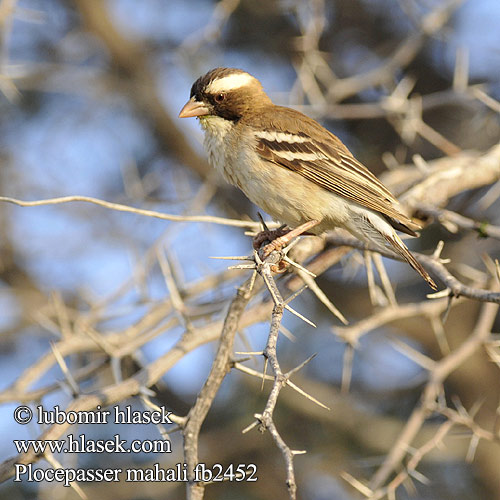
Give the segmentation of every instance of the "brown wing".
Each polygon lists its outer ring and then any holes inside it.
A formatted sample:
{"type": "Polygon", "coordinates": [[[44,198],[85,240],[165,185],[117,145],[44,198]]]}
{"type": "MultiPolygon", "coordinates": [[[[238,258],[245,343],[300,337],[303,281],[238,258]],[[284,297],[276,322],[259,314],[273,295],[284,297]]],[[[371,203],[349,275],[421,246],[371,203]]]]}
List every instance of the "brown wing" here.
{"type": "Polygon", "coordinates": [[[339,139],[309,117],[289,108],[274,106],[272,112],[260,113],[258,121],[247,123],[255,129],[258,153],[261,157],[278,165],[296,172],[325,189],[365,207],[385,215],[396,228],[415,236],[413,229],[420,227],[400,211],[397,200],[383,184],[365,167],[355,158],[339,139]]]}

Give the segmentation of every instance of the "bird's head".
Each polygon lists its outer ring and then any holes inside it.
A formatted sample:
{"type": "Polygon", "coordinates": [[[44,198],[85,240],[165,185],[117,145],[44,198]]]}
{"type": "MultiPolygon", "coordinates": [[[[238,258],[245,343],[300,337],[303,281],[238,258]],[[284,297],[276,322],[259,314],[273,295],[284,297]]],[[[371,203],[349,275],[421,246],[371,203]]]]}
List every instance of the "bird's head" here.
{"type": "Polygon", "coordinates": [[[179,114],[179,118],[196,117],[218,117],[232,121],[238,121],[247,111],[272,102],[264,91],[260,82],[254,77],[243,70],[232,68],[215,68],[196,80],[191,89],[190,99],[184,106],[179,114]]]}

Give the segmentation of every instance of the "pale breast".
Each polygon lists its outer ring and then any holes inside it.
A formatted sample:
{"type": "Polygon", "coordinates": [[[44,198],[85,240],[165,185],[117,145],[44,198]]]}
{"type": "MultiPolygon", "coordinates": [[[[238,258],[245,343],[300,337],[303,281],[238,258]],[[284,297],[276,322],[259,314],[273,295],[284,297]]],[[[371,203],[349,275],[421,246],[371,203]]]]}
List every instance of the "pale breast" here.
{"type": "Polygon", "coordinates": [[[219,171],[228,182],[240,188],[250,200],[276,220],[290,226],[295,227],[309,220],[316,219],[324,222],[314,231],[318,234],[336,226],[343,226],[345,221],[349,216],[349,208],[346,201],[294,172],[261,158],[256,151],[256,139],[251,136],[242,137],[240,134],[228,133],[232,128],[232,124],[218,117],[199,119],[206,134],[204,143],[211,165],[219,171]]]}
{"type": "Polygon", "coordinates": [[[228,147],[228,133],[232,128],[232,123],[226,120],[216,116],[209,116],[205,117],[200,117],[200,123],[205,132],[204,139],[204,146],[208,156],[209,162],[230,184],[237,185],[232,171],[230,167],[231,163],[227,159],[228,147]]]}
{"type": "Polygon", "coordinates": [[[246,163],[247,169],[244,178],[244,186],[243,190],[249,199],[264,210],[276,220],[285,223],[291,227],[295,227],[307,221],[314,219],[324,222],[314,231],[318,234],[337,226],[343,226],[349,212],[348,205],[345,200],[311,182],[294,172],[289,171],[285,168],[257,157],[246,163]]]}

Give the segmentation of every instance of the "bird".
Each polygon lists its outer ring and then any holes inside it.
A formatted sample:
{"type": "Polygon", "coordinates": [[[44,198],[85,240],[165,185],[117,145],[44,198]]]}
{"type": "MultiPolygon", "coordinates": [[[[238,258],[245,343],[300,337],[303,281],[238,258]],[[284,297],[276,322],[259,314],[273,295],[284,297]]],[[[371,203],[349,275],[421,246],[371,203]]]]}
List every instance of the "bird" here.
{"type": "Polygon", "coordinates": [[[308,234],[318,235],[337,227],[344,228],[358,239],[402,258],[436,291],[437,286],[429,274],[411,253],[398,235],[397,230],[412,236],[419,236],[415,231],[421,227],[409,218],[396,198],[349,150],[340,139],[313,119],[294,109],[274,104],[258,79],[242,69],[217,67],[197,79],[192,86],[189,99],[179,113],[179,118],[197,117],[204,132],[204,144],[209,162],[229,183],[238,187],[250,200],[273,218],[291,228],[299,235],[305,226],[308,234]]]}

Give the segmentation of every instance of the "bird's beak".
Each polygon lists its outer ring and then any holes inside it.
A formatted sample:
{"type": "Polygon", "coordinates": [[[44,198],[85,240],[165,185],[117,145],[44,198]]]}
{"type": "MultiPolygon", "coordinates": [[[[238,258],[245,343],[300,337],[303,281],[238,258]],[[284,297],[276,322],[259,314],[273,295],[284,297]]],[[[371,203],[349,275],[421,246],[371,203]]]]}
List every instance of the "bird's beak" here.
{"type": "Polygon", "coordinates": [[[178,116],[181,118],[193,117],[197,117],[210,114],[210,112],[207,106],[202,102],[196,101],[194,95],[184,106],[180,112],[178,116]]]}

